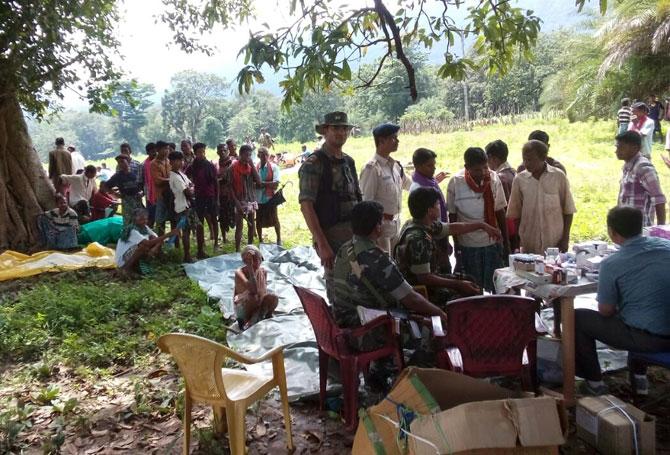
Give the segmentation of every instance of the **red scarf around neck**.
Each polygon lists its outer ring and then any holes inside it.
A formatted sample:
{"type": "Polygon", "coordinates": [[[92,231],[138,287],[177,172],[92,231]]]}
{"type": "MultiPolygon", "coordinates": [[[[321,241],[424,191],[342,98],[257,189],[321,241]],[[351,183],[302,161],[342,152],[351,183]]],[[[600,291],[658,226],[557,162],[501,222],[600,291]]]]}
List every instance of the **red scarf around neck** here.
{"type": "Polygon", "coordinates": [[[635,131],[639,132],[642,127],[646,121],[648,115],[644,115],[639,117],[634,121],[633,122],[633,126],[632,130],[635,131]]]}
{"type": "MultiPolygon", "coordinates": [[[[266,166],[268,170],[265,178],[265,182],[272,182],[273,180],[273,171],[271,163],[268,160],[265,165],[266,166]]],[[[274,194],[274,189],[272,185],[269,185],[265,186],[265,193],[268,197],[272,197],[274,194]]],[[[260,161],[257,165],[257,169],[260,175],[261,168],[262,168],[260,161]]]]}
{"type": "Polygon", "coordinates": [[[241,195],[244,193],[243,176],[247,176],[251,174],[252,166],[247,163],[242,163],[238,160],[234,160],[231,166],[232,172],[232,182],[234,191],[236,195],[241,195]]]}
{"type": "Polygon", "coordinates": [[[471,190],[477,193],[483,193],[485,222],[493,227],[497,227],[497,220],[495,214],[494,200],[491,182],[491,176],[489,171],[486,172],[481,186],[476,183],[467,169],[465,171],[465,180],[471,190]]]}

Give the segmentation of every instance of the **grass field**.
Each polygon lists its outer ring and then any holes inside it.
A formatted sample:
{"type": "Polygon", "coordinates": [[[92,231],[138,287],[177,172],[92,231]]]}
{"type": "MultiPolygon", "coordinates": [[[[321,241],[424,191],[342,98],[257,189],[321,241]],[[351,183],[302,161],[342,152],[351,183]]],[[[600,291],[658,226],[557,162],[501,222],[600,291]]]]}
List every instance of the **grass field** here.
{"type": "MultiPolygon", "coordinates": [[[[156,353],[155,339],[163,333],[176,330],[200,334],[221,341],[225,339],[225,324],[216,305],[181,271],[178,252],[171,252],[163,262],[152,265],[156,271],[150,276],[134,282],[121,282],[108,271],[95,270],[43,275],[20,281],[0,283],[0,445],[0,451],[41,448],[46,452],[81,438],[102,438],[101,433],[109,422],[99,420],[100,409],[127,396],[130,405],[108,417],[113,421],[112,436],[125,427],[174,422],[174,409],[180,407],[179,388],[173,367],[156,353]],[[172,381],[167,385],[152,375],[166,368],[172,381]]],[[[550,136],[550,154],[566,166],[577,207],[572,233],[572,241],[606,237],[605,214],[616,202],[622,163],[614,155],[613,122],[571,123],[564,120],[537,120],[510,125],[494,125],[448,134],[400,135],[400,148],[394,157],[404,164],[410,162],[413,149],[426,146],[438,154],[438,169],[455,173],[462,165],[462,154],[468,146],[483,146],[495,139],[506,140],[510,149],[510,163],[515,166],[521,162],[520,150],[530,131],[543,128],[550,136]]],[[[279,208],[284,244],[288,247],[310,243],[310,236],[298,207],[297,168],[283,170],[281,182],[294,182],[285,188],[287,203],[279,208]]],[[[356,160],[359,171],[374,152],[372,137],[350,138],[344,149],[356,160]]],[[[653,153],[664,189],[670,188],[670,171],[660,163],[662,147],[656,143],[653,153]]],[[[277,151],[299,151],[301,144],[278,144],[277,151]]],[[[211,441],[211,434],[199,431],[200,447],[211,441]]],[[[154,436],[137,433],[135,439],[144,440],[154,436]]],[[[274,240],[274,233],[266,229],[270,241],[274,240]]],[[[209,159],[215,159],[214,151],[208,151],[209,159]]],[[[227,243],[224,252],[233,251],[227,243]]],[[[111,168],[115,162],[106,159],[111,168]]]]}

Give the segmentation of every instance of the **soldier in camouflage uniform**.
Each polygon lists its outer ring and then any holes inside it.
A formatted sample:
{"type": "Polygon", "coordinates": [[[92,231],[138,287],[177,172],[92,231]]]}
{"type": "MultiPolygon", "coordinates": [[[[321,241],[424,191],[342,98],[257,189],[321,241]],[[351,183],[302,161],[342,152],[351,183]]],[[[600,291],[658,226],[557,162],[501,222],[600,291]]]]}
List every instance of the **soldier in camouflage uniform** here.
{"type": "Polygon", "coordinates": [[[424,285],[428,288],[429,300],[439,306],[444,306],[447,300],[455,298],[481,294],[481,290],[472,282],[440,275],[436,272],[439,261],[438,254],[440,250],[436,248],[435,241],[444,238],[449,235],[459,235],[482,229],[495,239],[500,239],[500,231],[484,222],[467,222],[446,224],[439,221],[440,217],[439,193],[435,189],[423,187],[410,192],[408,203],[412,219],[405,223],[401,231],[399,242],[394,251],[394,257],[397,262],[402,273],[409,283],[413,285],[424,285]]]}
{"type": "MultiPolygon", "coordinates": [[[[382,234],[383,205],[374,201],[364,201],[353,207],[351,223],[354,237],[344,244],[339,250],[335,260],[333,293],[334,297],[333,308],[336,321],[339,327],[354,328],[361,325],[357,311],[357,306],[380,310],[402,310],[426,316],[440,316],[446,322],[446,314],[412,289],[411,285],[405,280],[393,260],[377,246],[376,241],[382,234]]],[[[372,333],[361,340],[351,340],[355,344],[351,347],[364,351],[371,351],[385,344],[385,334],[383,329],[372,333]]]]}
{"type": "Polygon", "coordinates": [[[321,148],[309,156],[301,166],[299,173],[300,188],[299,199],[302,213],[313,238],[314,246],[325,270],[326,287],[329,300],[333,302],[332,287],[332,273],[335,256],[339,248],[353,236],[350,223],[351,211],[354,205],[361,200],[361,195],[354,160],[342,151],[352,127],[347,120],[347,115],[342,112],[334,112],[325,115],[323,123],[316,126],[316,132],[325,136],[325,142],[321,148]]]}

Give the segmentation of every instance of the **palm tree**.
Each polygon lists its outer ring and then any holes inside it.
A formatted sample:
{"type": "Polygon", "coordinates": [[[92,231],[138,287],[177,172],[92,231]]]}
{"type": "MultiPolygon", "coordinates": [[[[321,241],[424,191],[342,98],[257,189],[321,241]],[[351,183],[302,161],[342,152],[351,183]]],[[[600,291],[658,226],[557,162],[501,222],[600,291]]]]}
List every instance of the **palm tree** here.
{"type": "Polygon", "coordinates": [[[605,57],[598,71],[599,78],[603,78],[609,70],[620,68],[633,57],[650,56],[650,55],[670,57],[670,0],[624,0],[616,5],[612,13],[607,16],[604,23],[597,32],[598,40],[605,45],[605,57]]]}

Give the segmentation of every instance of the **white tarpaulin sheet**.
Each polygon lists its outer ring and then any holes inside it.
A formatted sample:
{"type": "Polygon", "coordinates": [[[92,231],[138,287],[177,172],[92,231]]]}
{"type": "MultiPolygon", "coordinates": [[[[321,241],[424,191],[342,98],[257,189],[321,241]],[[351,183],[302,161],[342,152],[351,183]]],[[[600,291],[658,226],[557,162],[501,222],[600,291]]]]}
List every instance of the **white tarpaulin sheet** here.
{"type": "MultiPolygon", "coordinates": [[[[268,271],[268,291],[280,297],[275,317],[258,323],[241,333],[228,332],[227,339],[229,346],[234,350],[253,357],[259,356],[277,346],[284,346],[285,366],[287,378],[289,399],[293,400],[319,393],[318,361],[318,350],[312,327],[292,286],[296,285],[310,289],[325,296],[325,284],[323,280],[323,270],[316,252],[310,247],[302,246],[289,250],[273,245],[261,244],[260,248],[264,257],[263,267],[268,271]]],[[[220,309],[226,318],[234,317],[233,300],[235,270],[243,265],[239,253],[232,253],[184,265],[187,275],[201,286],[210,298],[218,299],[220,309]]],[[[251,371],[271,371],[271,363],[265,363],[246,367],[251,371]]]]}

